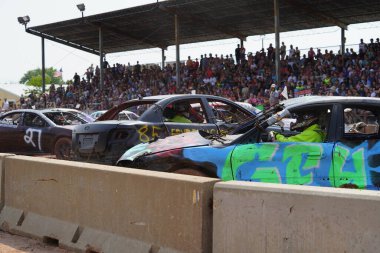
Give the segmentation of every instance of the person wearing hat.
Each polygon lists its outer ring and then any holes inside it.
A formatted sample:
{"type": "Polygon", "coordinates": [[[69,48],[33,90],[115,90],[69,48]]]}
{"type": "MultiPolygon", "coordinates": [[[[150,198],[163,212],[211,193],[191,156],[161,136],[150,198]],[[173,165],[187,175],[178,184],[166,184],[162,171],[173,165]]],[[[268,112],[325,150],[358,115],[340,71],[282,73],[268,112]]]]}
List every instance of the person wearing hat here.
{"type": "Polygon", "coordinates": [[[273,83],[270,87],[269,98],[269,102],[271,107],[274,106],[279,103],[279,100],[280,92],[276,90],[276,84],[273,83]]]}
{"type": "Polygon", "coordinates": [[[172,122],[185,123],[202,123],[204,120],[203,116],[197,112],[194,108],[192,108],[190,104],[182,101],[171,106],[168,106],[164,111],[164,117],[168,119],[166,120],[172,122]]]}

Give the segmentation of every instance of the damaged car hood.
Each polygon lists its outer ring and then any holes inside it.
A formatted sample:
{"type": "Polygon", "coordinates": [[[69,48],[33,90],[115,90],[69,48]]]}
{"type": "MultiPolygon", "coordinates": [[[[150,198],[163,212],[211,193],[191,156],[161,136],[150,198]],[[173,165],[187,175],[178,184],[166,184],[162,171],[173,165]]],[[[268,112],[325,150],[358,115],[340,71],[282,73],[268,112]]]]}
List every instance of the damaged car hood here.
{"type": "Polygon", "coordinates": [[[190,132],[173,136],[172,136],[149,143],[142,143],[135,146],[127,151],[123,155],[119,160],[127,160],[132,161],[136,158],[143,155],[148,154],[158,153],[164,151],[187,148],[189,147],[204,146],[209,145],[212,141],[203,137],[198,130],[193,132],[190,132]]]}

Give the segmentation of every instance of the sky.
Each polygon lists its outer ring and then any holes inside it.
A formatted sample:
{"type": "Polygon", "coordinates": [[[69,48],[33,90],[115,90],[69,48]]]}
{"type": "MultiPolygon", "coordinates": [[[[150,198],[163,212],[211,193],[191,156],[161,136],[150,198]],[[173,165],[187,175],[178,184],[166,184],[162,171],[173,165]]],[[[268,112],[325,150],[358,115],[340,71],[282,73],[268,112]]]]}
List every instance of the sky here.
{"type": "MultiPolygon", "coordinates": [[[[18,23],[17,17],[29,15],[31,20],[28,25],[30,27],[42,25],[81,17],[81,12],[77,9],[76,5],[83,2],[87,8],[83,14],[87,16],[156,2],[158,0],[114,0],[108,1],[92,0],[32,0],[0,0],[0,26],[1,30],[0,47],[2,51],[0,63],[0,83],[17,83],[28,70],[40,68],[42,64],[41,47],[41,38],[25,32],[23,25],[18,23]]],[[[45,68],[53,67],[58,70],[63,69],[63,80],[71,80],[76,71],[81,77],[91,64],[98,65],[100,57],[45,39],[45,68]]],[[[298,46],[302,53],[307,53],[309,47],[333,50],[335,53],[339,49],[341,33],[340,28],[335,26],[326,28],[280,33],[280,42],[284,42],[289,50],[289,45],[298,46]]],[[[241,41],[237,39],[228,39],[208,42],[180,45],[180,59],[185,61],[189,55],[192,59],[199,58],[201,54],[234,54],[235,46],[241,41]]],[[[151,49],[109,54],[106,57],[111,66],[116,63],[135,65],[138,60],[140,64],[155,63],[161,63],[161,49],[151,49]]],[[[362,37],[366,43],[372,38],[380,38],[380,22],[373,22],[353,25],[349,25],[345,32],[346,40],[346,47],[351,48],[358,52],[358,44],[362,37]]],[[[269,34],[260,36],[250,36],[244,43],[247,52],[256,52],[263,47],[267,48],[271,42],[275,46],[275,34],[269,34]]],[[[175,46],[170,46],[165,53],[167,61],[175,61],[175,46]]]]}

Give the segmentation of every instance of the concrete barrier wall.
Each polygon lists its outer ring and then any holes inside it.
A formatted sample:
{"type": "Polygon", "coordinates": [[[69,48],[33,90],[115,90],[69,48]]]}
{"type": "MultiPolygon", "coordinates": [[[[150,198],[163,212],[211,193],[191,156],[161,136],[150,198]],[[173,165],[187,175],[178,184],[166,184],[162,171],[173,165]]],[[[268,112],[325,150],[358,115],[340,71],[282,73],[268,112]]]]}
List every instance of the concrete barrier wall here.
{"type": "Polygon", "coordinates": [[[8,156],[12,156],[15,154],[1,153],[0,154],[0,211],[4,206],[4,179],[4,172],[5,160],[4,158],[8,156]]]}
{"type": "Polygon", "coordinates": [[[303,252],[380,252],[380,245],[378,238],[380,234],[380,192],[359,190],[240,182],[222,182],[206,178],[147,171],[57,160],[0,154],[1,198],[0,226],[2,230],[35,238],[80,252],[93,253],[99,252],[168,253],[188,252],[217,253],[287,252],[292,253],[303,252]],[[213,214],[211,209],[213,197],[213,214]]]}
{"type": "Polygon", "coordinates": [[[272,253],[276,252],[289,253],[306,252],[310,253],[331,252],[380,252],[380,192],[349,189],[339,189],[316,187],[237,182],[224,182],[215,184],[214,195],[213,240],[213,253],[228,253],[232,252],[247,253],[260,252],[272,253]]]}
{"type": "Polygon", "coordinates": [[[27,236],[35,237],[51,243],[56,243],[62,247],[84,252],[132,252],[136,253],[212,252],[212,199],[213,187],[217,180],[207,178],[139,170],[91,164],[23,156],[2,156],[4,175],[4,206],[0,214],[0,224],[3,230],[27,236]]]}

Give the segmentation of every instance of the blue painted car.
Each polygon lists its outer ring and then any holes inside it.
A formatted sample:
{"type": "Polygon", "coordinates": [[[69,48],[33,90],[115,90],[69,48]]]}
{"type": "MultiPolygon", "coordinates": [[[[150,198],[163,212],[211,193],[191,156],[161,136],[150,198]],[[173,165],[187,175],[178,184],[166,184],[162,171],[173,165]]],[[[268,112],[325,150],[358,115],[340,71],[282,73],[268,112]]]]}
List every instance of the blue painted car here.
{"type": "Polygon", "coordinates": [[[285,101],[282,105],[272,108],[270,112],[260,114],[253,120],[235,129],[233,134],[223,136],[213,135],[202,132],[194,132],[170,137],[150,143],[140,144],[128,150],[119,160],[117,164],[123,166],[151,170],[181,173],[221,178],[223,180],[236,180],[318,186],[353,188],[379,190],[380,184],[380,136],[379,132],[380,112],[380,99],[376,98],[344,97],[330,97],[308,96],[285,101]],[[310,111],[318,116],[318,122],[325,135],[323,142],[273,142],[269,137],[270,130],[276,129],[286,136],[299,135],[297,131],[284,127],[283,121],[291,121],[300,115],[310,111]],[[273,123],[278,124],[275,128],[273,123]]]}

